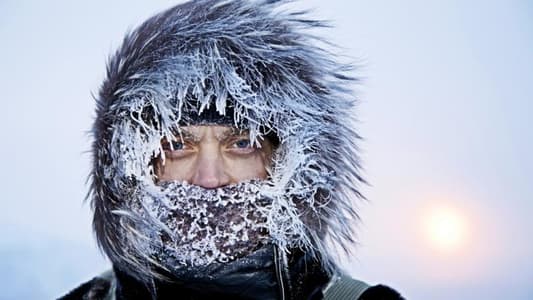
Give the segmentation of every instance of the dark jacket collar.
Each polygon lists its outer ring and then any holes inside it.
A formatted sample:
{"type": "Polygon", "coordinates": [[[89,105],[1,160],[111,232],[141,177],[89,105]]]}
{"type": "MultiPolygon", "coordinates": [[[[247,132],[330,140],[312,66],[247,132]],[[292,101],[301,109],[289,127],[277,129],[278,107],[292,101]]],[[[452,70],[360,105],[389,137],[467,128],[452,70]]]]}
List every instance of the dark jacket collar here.
{"type": "Polygon", "coordinates": [[[286,257],[273,246],[266,246],[248,256],[226,264],[215,264],[205,267],[176,271],[171,280],[167,281],[156,280],[151,284],[145,284],[122,271],[118,267],[114,267],[117,281],[116,292],[116,300],[135,299],[151,299],[153,294],[155,299],[161,300],[172,299],[192,299],[196,300],[211,299],[277,299],[293,300],[298,299],[322,299],[322,289],[330,279],[318,263],[312,260],[309,255],[297,250],[293,251],[286,257]]]}

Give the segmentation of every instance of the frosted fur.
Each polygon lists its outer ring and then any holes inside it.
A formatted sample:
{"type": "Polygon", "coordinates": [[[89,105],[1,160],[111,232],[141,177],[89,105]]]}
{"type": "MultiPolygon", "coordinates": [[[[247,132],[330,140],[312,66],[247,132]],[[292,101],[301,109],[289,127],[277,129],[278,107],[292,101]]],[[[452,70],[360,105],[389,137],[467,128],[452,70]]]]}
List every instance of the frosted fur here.
{"type": "Polygon", "coordinates": [[[159,264],[136,251],[128,252],[124,245],[144,235],[132,225],[136,217],[131,211],[132,203],[147,189],[158,189],[154,182],[152,160],[156,155],[164,155],[160,142],[162,137],[173,138],[179,136],[179,126],[188,124],[190,113],[201,112],[213,105],[223,115],[231,105],[235,127],[250,129],[251,140],[255,142],[274,131],[280,142],[264,193],[272,202],[267,213],[267,226],[271,241],[287,252],[296,244],[287,232],[297,233],[296,245],[315,256],[330,271],[335,271],[334,254],[338,246],[348,250],[354,242],[353,220],[358,219],[353,207],[356,200],[362,198],[357,188],[361,182],[357,143],[359,137],[352,128],[353,110],[356,100],[351,89],[354,79],[348,75],[352,66],[340,64],[334,55],[320,47],[325,41],[310,34],[310,30],[325,25],[321,22],[307,19],[302,12],[287,12],[282,10],[285,1],[231,1],[202,0],[183,3],[152,17],[126,36],[121,46],[108,62],[107,75],[97,99],[96,119],[94,124],[93,165],[90,196],[94,210],[94,227],[99,244],[114,264],[118,265],[141,280],[160,275],[152,269],[159,264]],[[290,224],[290,229],[279,225],[290,224]]]}
{"type": "MultiPolygon", "coordinates": [[[[250,181],[211,190],[185,183],[175,182],[163,183],[159,189],[144,188],[141,193],[134,195],[139,197],[126,212],[136,214],[136,219],[143,221],[136,224],[140,236],[133,242],[127,241],[126,246],[129,252],[146,254],[145,259],[155,258],[166,270],[184,267],[206,266],[214,262],[225,263],[250,254],[269,242],[267,222],[271,201],[261,195],[260,191],[264,185],[260,182],[250,181]]],[[[289,229],[291,224],[282,224],[289,229]]],[[[286,232],[293,235],[298,232],[286,232]]]]}

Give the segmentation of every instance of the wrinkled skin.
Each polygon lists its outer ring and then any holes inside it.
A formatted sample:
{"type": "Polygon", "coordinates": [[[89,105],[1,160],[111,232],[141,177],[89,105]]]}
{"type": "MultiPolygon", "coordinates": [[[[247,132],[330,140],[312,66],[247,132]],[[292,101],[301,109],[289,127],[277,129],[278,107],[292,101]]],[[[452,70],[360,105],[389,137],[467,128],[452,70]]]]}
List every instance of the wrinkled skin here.
{"type": "Polygon", "coordinates": [[[156,166],[156,176],[159,181],[184,181],[204,188],[211,189],[239,183],[246,180],[267,178],[267,169],[272,158],[273,147],[271,142],[265,138],[257,147],[251,143],[247,131],[241,131],[235,128],[227,126],[185,126],[180,129],[180,135],[178,140],[170,141],[163,139],[162,144],[164,152],[164,159],[159,159],[156,166]]]}

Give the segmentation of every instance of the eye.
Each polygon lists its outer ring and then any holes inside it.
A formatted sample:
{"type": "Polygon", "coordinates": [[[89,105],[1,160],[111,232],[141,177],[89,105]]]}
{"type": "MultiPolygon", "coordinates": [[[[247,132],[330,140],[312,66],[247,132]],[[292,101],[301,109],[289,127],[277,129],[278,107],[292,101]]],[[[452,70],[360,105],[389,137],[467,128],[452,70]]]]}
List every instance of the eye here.
{"type": "Polygon", "coordinates": [[[183,150],[185,147],[184,143],[177,141],[173,141],[171,142],[172,144],[172,148],[175,150],[183,150]]]}
{"type": "Polygon", "coordinates": [[[233,141],[232,143],[231,141],[229,149],[232,153],[241,155],[254,153],[257,149],[253,146],[249,138],[239,138],[233,141]]]}
{"type": "Polygon", "coordinates": [[[250,140],[248,139],[241,139],[237,141],[233,144],[236,148],[244,149],[248,148],[252,145],[250,145],[250,140]]]}
{"type": "Polygon", "coordinates": [[[163,150],[168,151],[178,151],[183,150],[187,148],[183,142],[179,141],[173,141],[169,142],[166,140],[165,139],[162,143],[162,146],[163,150]]]}

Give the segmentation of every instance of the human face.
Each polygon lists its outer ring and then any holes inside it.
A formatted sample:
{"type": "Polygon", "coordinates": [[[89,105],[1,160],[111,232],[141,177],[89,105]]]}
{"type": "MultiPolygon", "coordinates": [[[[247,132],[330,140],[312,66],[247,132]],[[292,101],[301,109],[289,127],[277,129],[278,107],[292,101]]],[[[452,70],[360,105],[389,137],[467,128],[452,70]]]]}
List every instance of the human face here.
{"type": "Polygon", "coordinates": [[[261,147],[254,147],[251,143],[248,131],[240,131],[234,127],[224,126],[186,126],[180,128],[182,138],[172,141],[162,139],[162,147],[165,153],[165,160],[157,159],[155,166],[157,181],[183,181],[206,188],[216,188],[252,179],[267,179],[267,169],[271,163],[273,148],[272,143],[266,139],[260,142],[261,147]]]}

